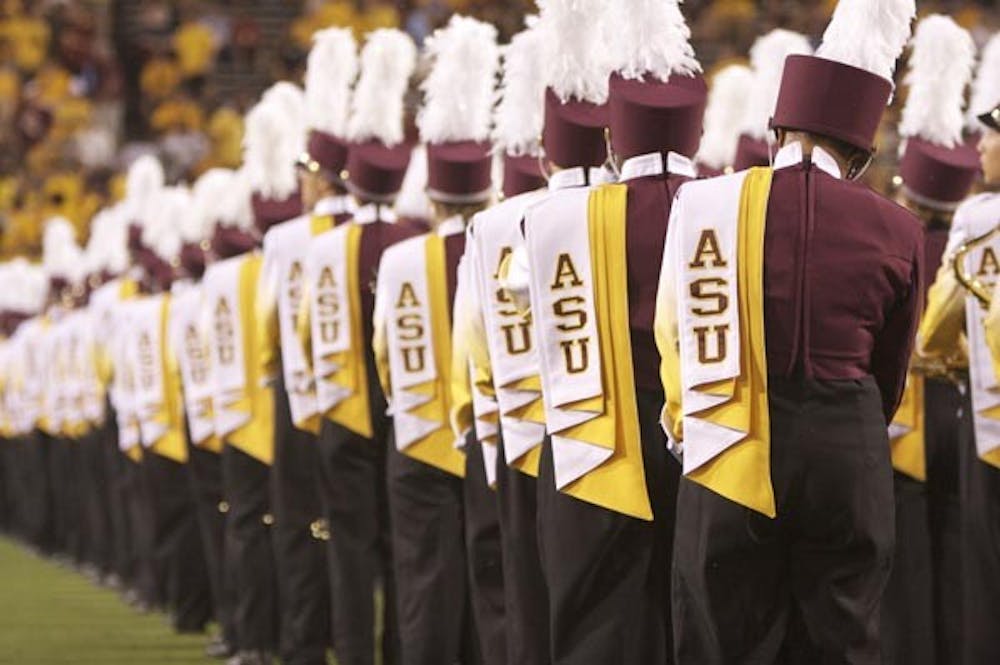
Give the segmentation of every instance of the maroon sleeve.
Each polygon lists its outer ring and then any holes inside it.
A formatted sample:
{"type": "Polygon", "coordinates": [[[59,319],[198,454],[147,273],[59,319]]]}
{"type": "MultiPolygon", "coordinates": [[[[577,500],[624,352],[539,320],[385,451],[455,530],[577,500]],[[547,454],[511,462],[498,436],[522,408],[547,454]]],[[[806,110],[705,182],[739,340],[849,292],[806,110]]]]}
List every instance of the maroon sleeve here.
{"type": "Polygon", "coordinates": [[[920,234],[914,238],[916,246],[913,255],[908,283],[902,296],[889,311],[882,329],[876,336],[871,359],[871,370],[881,392],[886,423],[890,423],[901,401],[914,342],[924,303],[923,284],[924,240],[920,234]]]}

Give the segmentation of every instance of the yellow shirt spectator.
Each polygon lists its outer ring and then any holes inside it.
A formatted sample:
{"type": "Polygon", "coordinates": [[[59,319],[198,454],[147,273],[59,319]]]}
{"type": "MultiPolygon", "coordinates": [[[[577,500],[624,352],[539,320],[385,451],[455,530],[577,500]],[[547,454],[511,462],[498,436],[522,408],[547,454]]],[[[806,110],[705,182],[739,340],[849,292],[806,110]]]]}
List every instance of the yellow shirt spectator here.
{"type": "Polygon", "coordinates": [[[151,126],[156,132],[200,130],[204,125],[204,114],[201,108],[195,103],[186,99],[169,99],[158,106],[153,113],[151,120],[151,126]]]}
{"type": "Polygon", "coordinates": [[[222,107],[215,111],[210,118],[207,132],[212,144],[212,150],[211,159],[214,166],[233,168],[238,167],[242,160],[243,119],[239,113],[227,107],[222,107]]]}
{"type": "Polygon", "coordinates": [[[38,18],[22,15],[16,15],[7,19],[0,24],[0,35],[9,44],[14,64],[22,71],[28,73],[35,72],[44,62],[46,58],[51,34],[50,28],[46,22],[38,18]]]}
{"type": "Polygon", "coordinates": [[[210,28],[196,21],[189,21],[180,26],[173,37],[174,48],[177,54],[178,63],[181,74],[185,77],[195,77],[203,75],[210,70],[214,62],[216,51],[215,37],[210,28]]]}
{"type": "Polygon", "coordinates": [[[156,57],[149,61],[143,68],[140,80],[140,86],[144,95],[156,100],[164,99],[176,90],[181,80],[181,72],[177,64],[168,58],[156,57]]]}

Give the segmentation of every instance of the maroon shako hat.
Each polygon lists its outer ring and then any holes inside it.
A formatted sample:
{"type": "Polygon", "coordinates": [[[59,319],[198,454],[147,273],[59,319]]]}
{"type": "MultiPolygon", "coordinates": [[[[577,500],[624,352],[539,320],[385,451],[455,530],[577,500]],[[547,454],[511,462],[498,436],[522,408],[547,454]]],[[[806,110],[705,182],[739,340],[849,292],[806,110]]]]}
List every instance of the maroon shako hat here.
{"type": "Polygon", "coordinates": [[[346,185],[349,191],[362,202],[391,203],[398,195],[410,161],[413,146],[405,141],[403,122],[405,95],[409,87],[409,80],[415,68],[417,51],[412,39],[404,32],[393,29],[380,29],[368,34],[362,51],[360,75],[353,92],[348,134],[351,141],[346,163],[346,185]]]}
{"type": "Polygon", "coordinates": [[[552,88],[547,88],[545,96],[544,128],[542,134],[542,146],[548,160],[557,167],[567,168],[579,166],[588,167],[602,166],[607,161],[607,146],[605,133],[610,124],[610,109],[607,103],[600,104],[572,99],[562,102],[552,88]]]}
{"type": "Polygon", "coordinates": [[[346,186],[354,196],[366,202],[381,203],[391,203],[399,193],[411,158],[412,145],[408,143],[400,143],[390,147],[376,140],[352,145],[348,156],[346,172],[347,177],[346,186]]]}
{"type": "Polygon", "coordinates": [[[979,175],[980,165],[979,153],[962,142],[951,149],[916,137],[907,140],[901,161],[899,174],[904,192],[914,202],[928,208],[950,211],[955,209],[967,197],[979,175]]]}
{"type": "Polygon", "coordinates": [[[975,56],[975,47],[971,35],[950,18],[942,15],[931,15],[919,21],[913,40],[908,72],[905,80],[909,87],[898,131],[905,142],[900,164],[899,178],[904,193],[912,202],[931,209],[946,211],[954,210],[969,193],[980,169],[979,154],[963,141],[965,90],[971,80],[975,56]]]}
{"type": "Polygon", "coordinates": [[[491,145],[489,141],[495,97],[495,82],[499,66],[499,52],[496,28],[490,24],[465,16],[453,15],[446,26],[436,31],[426,42],[426,51],[432,62],[431,70],[421,85],[424,103],[417,117],[417,124],[422,142],[426,145],[428,176],[427,194],[432,201],[453,204],[476,204],[489,200],[493,194],[491,145]]]}
{"type": "Polygon", "coordinates": [[[768,166],[771,162],[771,149],[768,143],[764,140],[758,139],[753,137],[748,134],[741,134],[738,139],[733,166],[734,170],[739,171],[754,167],[768,166]]]}
{"type": "Polygon", "coordinates": [[[427,145],[428,175],[427,193],[431,200],[447,203],[460,204],[477,203],[488,200],[493,194],[491,143],[484,141],[459,141],[427,145]]]}
{"type": "Polygon", "coordinates": [[[349,143],[332,134],[312,128],[309,132],[307,139],[306,150],[300,158],[297,165],[314,173],[322,173],[325,178],[338,182],[342,180],[343,173],[347,163],[349,150],[349,143]]]}
{"type": "Polygon", "coordinates": [[[915,0],[840,0],[815,55],[790,55],[785,62],[771,127],[808,132],[838,140],[865,152],[874,150],[877,130],[893,91],[892,81],[896,63],[911,34],[911,23],[916,13],[915,0]]]}
{"type": "Polygon", "coordinates": [[[708,91],[707,84],[700,74],[671,74],[666,81],[655,80],[651,75],[645,80],[626,79],[619,73],[614,73],[609,82],[609,110],[612,147],[617,156],[624,159],[652,152],[671,152],[690,157],[697,152],[702,132],[702,126],[708,91]]]}
{"type": "Polygon", "coordinates": [[[506,153],[503,157],[503,179],[502,190],[504,197],[509,198],[527,192],[536,190],[546,186],[547,181],[538,156],[531,155],[515,156],[506,153]]]}

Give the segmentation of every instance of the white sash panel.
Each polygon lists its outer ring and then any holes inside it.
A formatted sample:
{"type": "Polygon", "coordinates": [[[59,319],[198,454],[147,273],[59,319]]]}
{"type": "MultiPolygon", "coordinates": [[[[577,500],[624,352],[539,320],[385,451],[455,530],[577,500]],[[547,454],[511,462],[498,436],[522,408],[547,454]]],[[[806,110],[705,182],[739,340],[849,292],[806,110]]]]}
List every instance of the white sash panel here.
{"type": "Polygon", "coordinates": [[[212,393],[213,389],[210,360],[210,353],[202,314],[203,294],[201,287],[195,284],[181,287],[175,287],[171,302],[170,327],[170,344],[178,363],[182,382],[182,390],[190,435],[193,443],[200,444],[209,439],[214,433],[214,420],[212,414],[212,393]]]}
{"type": "Polygon", "coordinates": [[[249,422],[252,416],[249,412],[232,407],[247,395],[247,381],[244,356],[242,324],[239,298],[241,270],[246,257],[240,256],[211,265],[204,275],[206,329],[208,334],[212,372],[215,431],[218,436],[225,437],[249,422]]]}
{"type": "Polygon", "coordinates": [[[486,336],[489,346],[493,377],[503,432],[505,461],[509,465],[542,443],[546,425],[514,418],[510,414],[543,397],[539,391],[515,389],[510,385],[539,374],[539,356],[535,339],[535,329],[530,316],[520,311],[513,297],[505,290],[499,269],[501,262],[524,246],[521,223],[529,206],[547,197],[547,191],[537,191],[514,197],[477,215],[474,222],[474,236],[478,267],[479,287],[486,336]]]}
{"type": "MultiPolygon", "coordinates": [[[[987,344],[984,323],[987,313],[978,300],[970,294],[966,298],[966,326],[968,346],[971,396],[973,411],[973,423],[978,456],[982,456],[1000,447],[1000,421],[985,414],[1000,407],[1000,379],[995,374],[990,350],[987,344]]],[[[973,248],[965,257],[965,273],[974,275],[992,291],[1000,268],[1000,237],[996,237],[973,248]]]]}
{"type": "Polygon", "coordinates": [[[297,331],[297,318],[303,294],[306,253],[312,237],[311,227],[312,219],[309,214],[275,227],[265,235],[263,250],[264,256],[261,278],[264,287],[261,292],[276,295],[283,375],[293,423],[303,423],[318,412],[312,377],[297,331]]]}
{"type": "Polygon", "coordinates": [[[306,275],[309,299],[313,369],[319,413],[327,413],[351,395],[351,389],[334,382],[334,374],[341,368],[335,359],[336,355],[350,350],[352,324],[350,303],[347,246],[349,225],[343,224],[313,238],[306,256],[306,275]]]}
{"type": "Polygon", "coordinates": [[[746,171],[712,180],[712,186],[684,187],[674,203],[666,241],[659,297],[673,303],[677,313],[681,366],[684,444],[683,472],[687,474],[703,465],[743,439],[746,433],[719,426],[698,418],[696,413],[724,403],[732,397],[728,394],[714,394],[698,389],[710,384],[738,378],[740,371],[740,353],[737,261],[740,199],[746,171]],[[697,215],[685,215],[686,209],[697,210],[697,215]]]}
{"type": "Polygon", "coordinates": [[[114,340],[115,350],[114,354],[115,374],[114,389],[112,393],[118,427],[120,449],[126,451],[141,443],[141,436],[137,414],[137,386],[135,360],[137,343],[136,329],[133,322],[136,300],[119,301],[115,309],[114,321],[117,331],[114,340]]]}
{"type": "Polygon", "coordinates": [[[532,316],[536,326],[546,420],[552,440],[556,486],[560,490],[609,459],[614,450],[559,435],[565,430],[598,417],[602,413],[573,407],[574,403],[603,396],[602,363],[594,302],[593,279],[589,241],[589,189],[563,189],[527,210],[525,218],[525,245],[530,267],[530,296],[532,316]]]}
{"type": "Polygon", "coordinates": [[[419,236],[394,245],[385,251],[380,264],[376,300],[381,324],[385,328],[389,365],[391,394],[389,413],[393,416],[397,448],[402,451],[441,427],[442,423],[413,415],[411,411],[433,400],[438,377],[435,359],[425,250],[426,236],[419,236]]]}
{"type": "Polygon", "coordinates": [[[156,421],[156,416],[163,411],[165,404],[161,328],[163,299],[162,295],[143,297],[134,304],[135,352],[137,413],[140,425],[141,439],[143,446],[148,448],[156,443],[167,431],[166,423],[156,421]]]}

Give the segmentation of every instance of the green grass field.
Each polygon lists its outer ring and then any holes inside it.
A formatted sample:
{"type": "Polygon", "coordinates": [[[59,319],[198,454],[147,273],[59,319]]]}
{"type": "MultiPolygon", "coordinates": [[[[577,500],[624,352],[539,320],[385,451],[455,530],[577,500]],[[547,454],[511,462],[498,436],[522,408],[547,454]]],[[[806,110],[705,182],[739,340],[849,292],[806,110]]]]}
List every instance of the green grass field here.
{"type": "Polygon", "coordinates": [[[116,592],[96,586],[75,571],[62,568],[53,562],[39,558],[13,542],[0,538],[0,665],[56,665],[72,663],[78,665],[172,665],[219,663],[202,656],[205,636],[177,636],[171,630],[164,615],[158,614],[140,615],[129,608],[116,592]]]}

